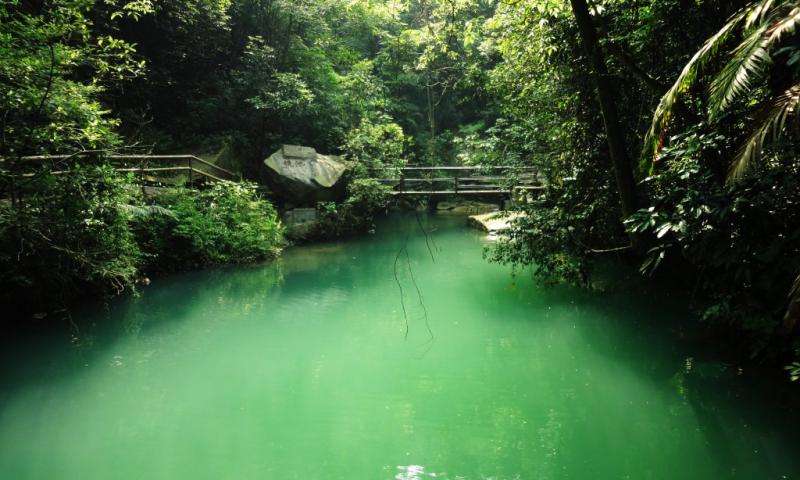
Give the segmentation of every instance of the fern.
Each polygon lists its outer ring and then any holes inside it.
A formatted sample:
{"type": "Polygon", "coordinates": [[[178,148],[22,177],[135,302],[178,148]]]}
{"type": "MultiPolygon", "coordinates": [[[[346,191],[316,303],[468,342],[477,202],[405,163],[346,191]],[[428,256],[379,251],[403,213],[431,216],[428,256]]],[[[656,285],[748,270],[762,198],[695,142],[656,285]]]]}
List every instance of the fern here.
{"type": "Polygon", "coordinates": [[[175,214],[172,210],[156,205],[150,205],[142,206],[126,204],[121,204],[117,206],[126,214],[132,218],[139,219],[144,219],[158,216],[162,216],[171,218],[175,218],[175,214]]]}

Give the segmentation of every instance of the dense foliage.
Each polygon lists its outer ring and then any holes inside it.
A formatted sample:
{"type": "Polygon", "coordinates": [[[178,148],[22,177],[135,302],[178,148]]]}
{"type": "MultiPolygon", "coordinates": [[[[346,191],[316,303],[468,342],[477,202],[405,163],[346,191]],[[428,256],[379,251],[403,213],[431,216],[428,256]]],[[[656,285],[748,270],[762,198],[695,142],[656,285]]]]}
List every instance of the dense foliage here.
{"type": "Polygon", "coordinates": [[[219,183],[207,189],[201,191],[184,188],[172,189],[155,197],[154,201],[159,209],[145,209],[146,214],[139,219],[135,228],[138,233],[150,270],[177,270],[206,265],[253,262],[275,257],[282,245],[282,228],[275,209],[270,203],[259,196],[255,184],[219,183]]]}
{"type": "Polygon", "coordinates": [[[133,291],[146,274],[159,270],[174,270],[207,264],[254,261],[274,256],[282,243],[282,228],[273,207],[257,195],[254,185],[223,183],[202,191],[181,187],[154,198],[135,185],[133,177],[119,172],[105,162],[105,152],[133,141],[120,133],[121,122],[109,111],[109,95],[144,74],[146,64],[131,42],[121,38],[122,27],[153,15],[153,6],[146,0],[124,2],[77,0],[47,2],[4,1],[0,17],[0,110],[3,124],[0,151],[3,201],[0,207],[0,268],[2,275],[2,303],[15,306],[11,311],[23,315],[67,307],[77,298],[95,295],[112,295],[133,291]],[[76,155],[53,161],[22,158],[27,155],[90,152],[89,157],[76,155]]]}
{"type": "Polygon", "coordinates": [[[25,196],[24,206],[15,207],[4,203],[0,212],[0,267],[3,273],[1,290],[5,301],[17,304],[25,311],[34,305],[44,308],[48,304],[62,306],[81,292],[116,293],[132,289],[136,281],[141,254],[129,225],[130,215],[125,206],[133,203],[133,196],[126,178],[106,167],[78,167],[68,176],[40,175],[29,186],[31,193],[25,196]]]}
{"type": "Polygon", "coordinates": [[[388,207],[391,188],[371,179],[355,179],[348,185],[347,198],[342,202],[324,202],[319,204],[317,209],[319,217],[317,226],[312,235],[323,238],[342,237],[371,230],[376,216],[388,207]]]}
{"type": "Polygon", "coordinates": [[[363,0],[233,0],[229,2],[194,0],[178,4],[154,3],[153,14],[124,22],[117,31],[121,38],[136,45],[138,56],[146,61],[147,74],[109,96],[121,118],[126,136],[165,151],[184,149],[213,153],[226,146],[234,152],[234,167],[256,178],[261,161],[284,143],[308,145],[327,153],[351,152],[358,158],[365,153],[364,137],[386,134],[397,140],[409,136],[412,155],[438,163],[457,125],[485,117],[487,101],[483,79],[490,57],[482,52],[483,18],[494,10],[494,1],[449,3],[428,1],[390,2],[363,0]]]}
{"type": "Polygon", "coordinates": [[[15,306],[17,313],[36,313],[68,307],[73,301],[88,296],[108,296],[135,291],[139,283],[153,273],[181,270],[207,265],[252,262],[275,257],[282,245],[282,227],[273,206],[259,196],[254,186],[249,184],[221,183],[205,190],[176,187],[158,195],[144,197],[130,176],[119,173],[107,165],[95,166],[78,164],[68,174],[56,175],[42,173],[26,184],[24,194],[16,206],[4,203],[0,209],[0,268],[3,272],[1,302],[15,306]]]}
{"type": "Polygon", "coordinates": [[[741,351],[758,359],[783,357],[796,329],[797,301],[787,299],[800,266],[796,242],[800,228],[796,211],[797,145],[790,139],[797,98],[797,11],[796,2],[725,2],[709,0],[700,2],[664,1],[652,2],[596,1],[591,18],[601,45],[600,53],[615,87],[609,93],[619,109],[619,126],[624,133],[628,156],[643,151],[636,196],[641,209],[620,223],[620,198],[608,145],[608,122],[597,102],[603,86],[585,72],[598,73],[586,50],[586,39],[575,22],[576,4],[528,1],[501,8],[496,18],[504,60],[493,72],[494,84],[504,96],[505,114],[518,120],[494,135],[492,149],[504,148],[543,167],[551,183],[545,195],[521,206],[528,214],[493,253],[494,259],[518,265],[536,265],[538,275],[546,281],[568,281],[585,284],[597,259],[622,251],[641,258],[643,276],[669,276],[677,287],[687,286],[703,321],[732,337],[741,351]],[[536,79],[520,83],[520,77],[536,79]]]}

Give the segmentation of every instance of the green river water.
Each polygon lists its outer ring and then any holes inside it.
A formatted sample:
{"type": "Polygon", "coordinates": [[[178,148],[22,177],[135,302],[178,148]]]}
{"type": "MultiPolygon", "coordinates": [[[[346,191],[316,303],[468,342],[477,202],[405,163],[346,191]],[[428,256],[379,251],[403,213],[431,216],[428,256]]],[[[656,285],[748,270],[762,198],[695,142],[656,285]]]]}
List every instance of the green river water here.
{"type": "Polygon", "coordinates": [[[375,235],[350,241],[289,249],[277,263],[247,268],[228,268],[158,279],[139,296],[76,315],[77,339],[56,333],[4,340],[0,398],[0,480],[257,479],[388,479],[508,480],[587,479],[800,479],[797,421],[769,403],[771,394],[700,358],[672,332],[687,314],[679,301],[616,290],[605,294],[538,286],[525,274],[513,279],[508,269],[483,261],[484,234],[467,228],[463,218],[424,218],[435,263],[413,214],[384,220],[375,235]]]}

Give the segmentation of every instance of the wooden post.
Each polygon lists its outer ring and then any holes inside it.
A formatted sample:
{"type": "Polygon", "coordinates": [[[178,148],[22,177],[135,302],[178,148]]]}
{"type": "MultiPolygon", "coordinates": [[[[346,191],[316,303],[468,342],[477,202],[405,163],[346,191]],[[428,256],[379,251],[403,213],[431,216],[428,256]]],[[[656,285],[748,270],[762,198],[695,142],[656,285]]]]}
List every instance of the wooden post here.
{"type": "Polygon", "coordinates": [[[456,171],[454,179],[454,188],[455,194],[458,194],[459,190],[459,175],[458,171],[456,171]]]}
{"type": "Polygon", "coordinates": [[[189,182],[189,186],[193,186],[193,174],[192,161],[191,157],[188,157],[187,160],[188,172],[189,182]]]}

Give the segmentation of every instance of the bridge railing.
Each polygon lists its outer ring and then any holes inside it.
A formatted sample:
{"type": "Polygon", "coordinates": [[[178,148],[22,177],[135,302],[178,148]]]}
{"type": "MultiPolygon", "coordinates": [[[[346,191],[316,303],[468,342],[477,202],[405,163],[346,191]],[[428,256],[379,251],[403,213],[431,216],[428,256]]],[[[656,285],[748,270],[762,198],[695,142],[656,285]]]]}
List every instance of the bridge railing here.
{"type": "Polygon", "coordinates": [[[400,175],[395,178],[376,178],[383,184],[393,186],[395,195],[477,195],[510,194],[516,189],[533,190],[541,188],[541,182],[536,167],[502,166],[407,166],[399,170],[400,175]]]}
{"type": "Polygon", "coordinates": [[[24,168],[26,163],[32,167],[49,167],[51,175],[63,175],[69,173],[71,169],[77,162],[96,161],[106,161],[115,166],[115,170],[120,172],[137,174],[143,183],[156,183],[160,181],[170,183],[176,183],[181,179],[190,185],[203,181],[218,182],[239,180],[240,176],[233,172],[194,155],[152,155],[122,154],[106,154],[95,152],[81,152],[71,155],[57,155],[27,156],[20,159],[23,165],[22,178],[36,175],[24,168]]]}

